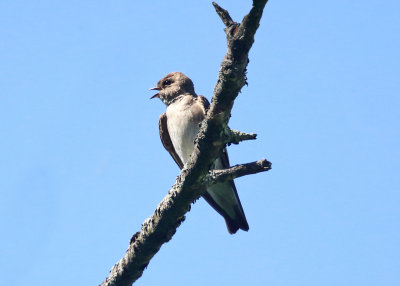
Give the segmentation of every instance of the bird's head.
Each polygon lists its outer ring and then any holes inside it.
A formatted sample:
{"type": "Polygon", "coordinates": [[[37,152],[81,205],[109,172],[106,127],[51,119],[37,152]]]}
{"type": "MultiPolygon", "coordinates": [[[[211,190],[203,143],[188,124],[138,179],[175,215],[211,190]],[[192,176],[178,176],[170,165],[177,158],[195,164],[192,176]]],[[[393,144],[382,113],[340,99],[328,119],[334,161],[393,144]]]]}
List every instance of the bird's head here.
{"type": "Polygon", "coordinates": [[[172,103],[174,99],[181,95],[186,94],[190,94],[195,95],[194,86],[192,81],[187,76],[180,72],[172,72],[164,77],[158,82],[156,87],[149,89],[154,90],[160,91],[150,98],[160,98],[167,106],[172,103]]]}

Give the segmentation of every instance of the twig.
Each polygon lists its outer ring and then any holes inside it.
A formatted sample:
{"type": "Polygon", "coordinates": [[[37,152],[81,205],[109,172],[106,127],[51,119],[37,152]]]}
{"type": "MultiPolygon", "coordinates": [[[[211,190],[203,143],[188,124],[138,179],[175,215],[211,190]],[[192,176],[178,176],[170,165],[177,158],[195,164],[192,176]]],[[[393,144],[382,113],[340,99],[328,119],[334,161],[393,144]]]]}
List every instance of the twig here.
{"type": "Polygon", "coordinates": [[[219,170],[211,170],[208,175],[204,179],[204,183],[207,185],[212,185],[217,183],[221,183],[230,180],[232,180],[239,177],[262,172],[271,170],[271,163],[265,159],[261,159],[261,160],[249,163],[236,165],[231,167],[227,169],[219,170]]]}
{"type": "Polygon", "coordinates": [[[246,133],[228,128],[227,127],[226,136],[226,144],[230,145],[231,144],[238,144],[243,141],[248,140],[255,140],[257,136],[257,134],[253,133],[246,133]]]}
{"type": "Polygon", "coordinates": [[[216,2],[212,2],[212,4],[214,7],[217,13],[227,28],[228,27],[232,25],[235,24],[235,23],[230,16],[227,10],[224,9],[219,6],[216,2]]]}

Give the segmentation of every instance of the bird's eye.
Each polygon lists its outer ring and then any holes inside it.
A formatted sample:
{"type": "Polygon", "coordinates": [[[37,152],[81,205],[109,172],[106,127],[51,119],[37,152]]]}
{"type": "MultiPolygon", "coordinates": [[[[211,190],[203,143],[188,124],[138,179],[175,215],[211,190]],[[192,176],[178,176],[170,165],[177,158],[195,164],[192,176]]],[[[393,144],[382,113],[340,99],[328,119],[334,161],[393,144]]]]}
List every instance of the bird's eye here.
{"type": "Polygon", "coordinates": [[[164,86],[167,86],[171,84],[172,83],[171,80],[164,80],[163,83],[164,86]]]}

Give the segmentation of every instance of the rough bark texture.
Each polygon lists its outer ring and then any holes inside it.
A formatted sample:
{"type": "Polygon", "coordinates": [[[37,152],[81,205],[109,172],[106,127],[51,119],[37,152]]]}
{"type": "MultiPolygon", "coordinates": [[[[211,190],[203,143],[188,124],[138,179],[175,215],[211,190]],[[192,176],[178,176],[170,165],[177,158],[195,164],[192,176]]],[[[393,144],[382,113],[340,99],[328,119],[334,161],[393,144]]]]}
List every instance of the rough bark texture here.
{"type": "Polygon", "coordinates": [[[242,141],[249,140],[255,140],[257,136],[257,134],[253,133],[246,133],[231,129],[227,128],[229,129],[225,131],[227,136],[225,143],[229,145],[232,144],[238,144],[242,141]]]}
{"type": "Polygon", "coordinates": [[[204,177],[203,181],[205,185],[210,185],[223,182],[237,178],[243,176],[251,174],[255,174],[261,172],[267,171],[271,169],[271,163],[265,159],[261,159],[261,160],[249,163],[237,165],[231,167],[227,169],[221,170],[213,170],[209,172],[209,174],[204,177]]]}
{"type": "Polygon", "coordinates": [[[141,230],[132,236],[129,247],[123,258],[112,268],[108,277],[101,285],[114,286],[130,285],[140,277],[152,258],[158,251],[163,244],[171,239],[179,225],[184,221],[186,212],[190,210],[191,204],[202,195],[202,186],[205,182],[220,181],[231,179],[235,177],[270,170],[270,163],[266,160],[233,167],[222,173],[215,171],[208,176],[210,167],[226,144],[237,143],[243,140],[255,139],[256,134],[248,134],[230,130],[228,124],[234,101],[241,89],[246,83],[246,67],[248,63],[248,53],[254,41],[254,35],[259,25],[264,7],[268,0],[253,0],[253,7],[240,24],[234,22],[226,11],[213,2],[215,8],[226,27],[225,31],[227,38],[228,50],[221,64],[218,80],[213,93],[212,103],[196,140],[196,145],[190,160],[177,178],[175,184],[155,210],[154,214],[143,223],[141,230]]]}

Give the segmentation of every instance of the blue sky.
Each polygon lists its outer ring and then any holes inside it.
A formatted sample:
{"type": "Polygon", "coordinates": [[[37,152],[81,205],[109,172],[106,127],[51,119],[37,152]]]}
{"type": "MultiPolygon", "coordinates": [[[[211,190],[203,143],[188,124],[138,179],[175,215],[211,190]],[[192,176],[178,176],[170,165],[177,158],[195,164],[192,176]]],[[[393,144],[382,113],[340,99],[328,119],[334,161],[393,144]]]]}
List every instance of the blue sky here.
{"type": "MultiPolygon", "coordinates": [[[[196,203],[173,239],[161,248],[137,285],[400,285],[399,169],[400,147],[400,55],[400,4],[396,1],[269,1],[249,57],[248,87],[244,87],[234,106],[230,126],[235,129],[259,133],[258,140],[228,147],[232,164],[243,163],[266,157],[274,164],[270,172],[237,179],[236,183],[251,231],[229,235],[222,218],[201,199],[196,203]]],[[[147,91],[164,75],[172,71],[182,71],[193,79],[197,93],[210,98],[226,48],[223,26],[209,1],[30,1],[5,1],[0,2],[0,125],[1,221],[0,268],[1,285],[99,285],[127,249],[130,237],[151,214],[174,182],[179,170],[162,146],[158,136],[158,117],[166,109],[161,102],[148,99],[154,93],[147,91]]],[[[225,1],[218,1],[238,22],[249,11],[251,1],[225,1]]]]}

